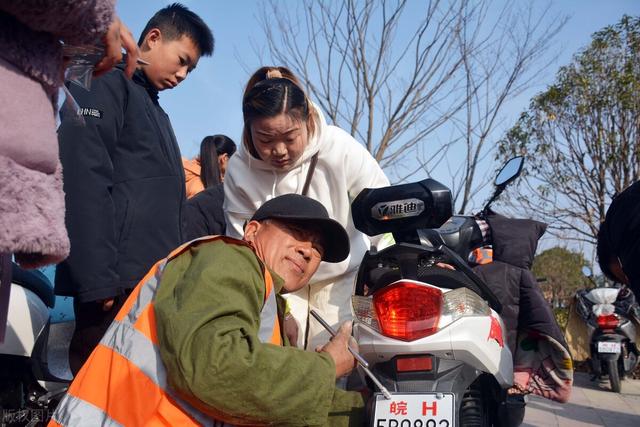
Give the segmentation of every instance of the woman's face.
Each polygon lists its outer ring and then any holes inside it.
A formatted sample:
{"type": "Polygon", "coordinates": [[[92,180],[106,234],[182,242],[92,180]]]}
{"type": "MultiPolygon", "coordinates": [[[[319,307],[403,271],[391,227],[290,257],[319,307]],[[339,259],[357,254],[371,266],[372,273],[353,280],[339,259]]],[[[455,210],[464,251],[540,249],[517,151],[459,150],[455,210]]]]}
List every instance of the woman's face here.
{"type": "Polygon", "coordinates": [[[224,176],[226,172],[228,160],[229,160],[229,156],[227,153],[223,153],[217,156],[221,181],[224,181],[224,176]]]}
{"type": "Polygon", "coordinates": [[[308,133],[306,123],[298,120],[284,113],[273,117],[265,117],[254,119],[251,125],[251,136],[255,148],[261,159],[270,164],[277,169],[286,169],[290,167],[301,157],[308,142],[308,133]]]}

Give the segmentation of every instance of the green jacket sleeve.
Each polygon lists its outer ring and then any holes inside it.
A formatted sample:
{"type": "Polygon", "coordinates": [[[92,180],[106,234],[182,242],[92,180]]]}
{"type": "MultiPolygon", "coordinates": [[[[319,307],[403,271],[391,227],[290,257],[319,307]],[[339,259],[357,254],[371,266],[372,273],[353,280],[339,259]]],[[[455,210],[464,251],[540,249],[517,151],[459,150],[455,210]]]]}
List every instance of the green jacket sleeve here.
{"type": "Polygon", "coordinates": [[[181,395],[195,399],[230,423],[292,425],[348,425],[349,420],[360,414],[363,403],[359,394],[335,389],[335,366],[329,355],[259,342],[258,335],[260,315],[264,300],[265,287],[261,265],[253,252],[248,248],[219,241],[198,244],[171,261],[165,268],[155,302],[155,311],[161,356],[166,368],[170,385],[181,395]]]}

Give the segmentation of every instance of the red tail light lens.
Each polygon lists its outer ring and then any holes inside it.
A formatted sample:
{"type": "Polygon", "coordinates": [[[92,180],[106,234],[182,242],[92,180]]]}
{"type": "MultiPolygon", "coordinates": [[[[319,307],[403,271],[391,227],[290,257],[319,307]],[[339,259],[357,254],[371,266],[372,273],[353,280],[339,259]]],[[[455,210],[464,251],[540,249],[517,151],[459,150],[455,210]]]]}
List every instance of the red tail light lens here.
{"type": "Polygon", "coordinates": [[[380,290],[373,295],[373,302],[381,331],[385,336],[406,341],[411,341],[428,336],[437,331],[442,305],[442,292],[436,288],[404,281],[400,281],[380,290]]]}
{"type": "Polygon", "coordinates": [[[597,317],[598,326],[602,329],[614,329],[619,325],[619,321],[618,317],[614,314],[611,314],[607,315],[601,315],[597,317]]]}
{"type": "Polygon", "coordinates": [[[433,367],[433,362],[431,356],[420,356],[416,357],[404,357],[396,359],[396,372],[410,372],[427,371],[431,371],[433,367]]]}

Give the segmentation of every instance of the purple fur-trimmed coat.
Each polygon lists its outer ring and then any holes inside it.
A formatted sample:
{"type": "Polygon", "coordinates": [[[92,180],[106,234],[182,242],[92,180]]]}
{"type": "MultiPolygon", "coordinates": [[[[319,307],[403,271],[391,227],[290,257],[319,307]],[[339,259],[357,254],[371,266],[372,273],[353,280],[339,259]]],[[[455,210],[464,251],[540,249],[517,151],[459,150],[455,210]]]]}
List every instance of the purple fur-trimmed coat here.
{"type": "Polygon", "coordinates": [[[64,223],[64,194],[62,190],[62,172],[59,159],[55,123],[55,106],[57,90],[63,82],[63,64],[61,40],[71,44],[92,44],[105,33],[114,16],[114,0],[0,0],[0,253],[15,253],[16,259],[23,267],[32,268],[62,261],[69,254],[69,242],[64,223]]]}

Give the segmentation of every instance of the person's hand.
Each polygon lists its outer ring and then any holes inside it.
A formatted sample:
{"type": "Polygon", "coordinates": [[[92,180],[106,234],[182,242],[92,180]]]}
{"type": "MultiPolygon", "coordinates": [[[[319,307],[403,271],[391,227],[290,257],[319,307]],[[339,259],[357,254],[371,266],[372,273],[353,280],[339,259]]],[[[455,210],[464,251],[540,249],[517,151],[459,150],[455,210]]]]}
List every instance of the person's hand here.
{"type": "Polygon", "coordinates": [[[447,263],[439,262],[435,265],[438,267],[445,269],[451,270],[455,270],[455,268],[451,265],[447,263]]]}
{"type": "Polygon", "coordinates": [[[102,310],[105,312],[107,312],[111,310],[114,304],[115,300],[115,298],[109,298],[111,299],[106,299],[99,302],[102,304],[102,310]]]}
{"type": "Polygon", "coordinates": [[[294,317],[290,314],[284,317],[284,322],[283,328],[285,336],[287,336],[290,344],[295,347],[297,346],[298,334],[299,329],[298,324],[294,317]]]}
{"type": "Polygon", "coordinates": [[[94,76],[97,77],[112,69],[116,64],[122,60],[122,47],[127,51],[125,74],[130,78],[135,70],[140,54],[138,47],[130,31],[122,21],[116,16],[112,22],[102,40],[105,46],[105,55],[94,67],[94,76]]]}
{"type": "Polygon", "coordinates": [[[344,322],[341,326],[336,335],[331,341],[322,347],[317,349],[316,351],[328,353],[334,361],[336,369],[336,378],[342,377],[352,371],[355,366],[355,360],[351,353],[349,352],[348,347],[350,341],[353,349],[357,351],[357,343],[351,337],[352,326],[351,322],[344,322]]]}

